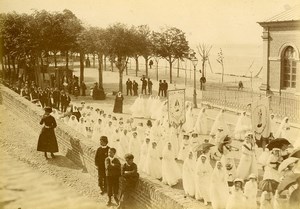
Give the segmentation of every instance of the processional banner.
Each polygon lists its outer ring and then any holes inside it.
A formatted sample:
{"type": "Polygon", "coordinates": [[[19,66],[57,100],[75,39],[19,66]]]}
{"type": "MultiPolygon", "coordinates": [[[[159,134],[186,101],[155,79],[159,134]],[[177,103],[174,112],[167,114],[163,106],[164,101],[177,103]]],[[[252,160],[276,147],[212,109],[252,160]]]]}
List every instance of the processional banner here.
{"type": "Polygon", "coordinates": [[[269,99],[270,98],[266,97],[265,98],[257,100],[251,104],[252,116],[252,128],[255,135],[256,136],[258,136],[269,137],[270,133],[270,124],[269,105],[269,99]]]}
{"type": "Polygon", "coordinates": [[[178,89],[174,90],[168,90],[168,112],[169,124],[172,125],[177,125],[177,126],[184,123],[185,121],[185,89],[178,89]]]}

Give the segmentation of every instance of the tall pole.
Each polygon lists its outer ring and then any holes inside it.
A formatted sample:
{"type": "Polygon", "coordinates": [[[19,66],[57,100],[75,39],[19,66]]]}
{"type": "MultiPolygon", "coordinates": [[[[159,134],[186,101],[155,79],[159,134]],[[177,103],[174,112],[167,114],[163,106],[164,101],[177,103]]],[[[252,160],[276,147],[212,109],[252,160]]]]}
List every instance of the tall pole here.
{"type": "Polygon", "coordinates": [[[222,85],[224,81],[224,68],[223,61],[221,65],[222,65],[222,85]]]}
{"type": "Polygon", "coordinates": [[[193,98],[194,108],[197,108],[197,101],[196,86],[196,67],[194,64],[194,89],[193,98]]]}

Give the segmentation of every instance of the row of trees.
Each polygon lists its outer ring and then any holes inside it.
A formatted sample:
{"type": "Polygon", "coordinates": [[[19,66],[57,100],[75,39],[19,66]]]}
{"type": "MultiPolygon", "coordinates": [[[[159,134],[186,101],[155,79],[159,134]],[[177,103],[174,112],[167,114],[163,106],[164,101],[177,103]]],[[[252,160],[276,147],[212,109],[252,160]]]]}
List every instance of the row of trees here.
{"type": "Polygon", "coordinates": [[[66,64],[66,68],[68,68],[69,56],[75,53],[80,53],[80,81],[84,80],[84,58],[86,54],[91,54],[93,58],[97,57],[99,62],[99,86],[103,88],[103,57],[109,57],[119,70],[119,90],[122,91],[123,81],[123,73],[130,57],[136,59],[136,71],[138,71],[138,58],[142,56],[145,60],[146,76],[148,76],[148,62],[151,57],[157,57],[165,59],[169,62],[170,70],[170,83],[172,83],[172,65],[175,60],[189,57],[190,49],[184,32],[174,27],[165,27],[159,32],[151,31],[147,25],[133,26],[129,27],[124,24],[118,23],[111,25],[106,28],[92,27],[84,27],[80,20],[69,10],[65,10],[62,12],[51,12],[43,11],[35,11],[31,14],[5,13],[0,14],[0,30],[1,57],[2,69],[7,70],[11,74],[18,74],[19,68],[26,68],[28,74],[33,73],[38,80],[41,66],[44,66],[44,60],[53,57],[55,67],[57,67],[57,54],[65,56],[66,64]]]}

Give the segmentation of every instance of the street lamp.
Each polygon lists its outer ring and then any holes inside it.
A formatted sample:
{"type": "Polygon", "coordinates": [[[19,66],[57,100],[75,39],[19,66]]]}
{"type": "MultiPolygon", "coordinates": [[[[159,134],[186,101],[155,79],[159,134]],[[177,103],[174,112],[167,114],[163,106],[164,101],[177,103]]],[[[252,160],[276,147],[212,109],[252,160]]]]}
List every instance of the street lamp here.
{"type": "Polygon", "coordinates": [[[195,53],[194,53],[191,59],[192,63],[194,67],[194,89],[193,98],[194,108],[197,108],[197,101],[196,94],[197,96],[196,91],[196,68],[198,61],[197,57],[196,59],[195,53]]]}

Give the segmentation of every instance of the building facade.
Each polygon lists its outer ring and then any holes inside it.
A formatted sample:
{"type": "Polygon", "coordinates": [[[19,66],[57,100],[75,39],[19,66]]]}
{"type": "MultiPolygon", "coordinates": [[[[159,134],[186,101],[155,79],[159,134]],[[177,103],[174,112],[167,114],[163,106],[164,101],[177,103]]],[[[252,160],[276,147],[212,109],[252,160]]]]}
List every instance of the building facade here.
{"type": "Polygon", "coordinates": [[[263,80],[260,89],[274,94],[289,93],[300,97],[300,25],[300,5],[298,5],[262,22],[258,22],[263,28],[263,33],[262,37],[263,41],[263,80]]]}

